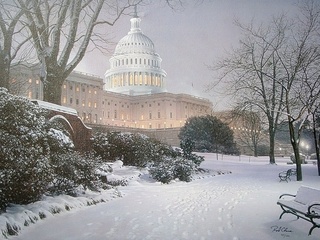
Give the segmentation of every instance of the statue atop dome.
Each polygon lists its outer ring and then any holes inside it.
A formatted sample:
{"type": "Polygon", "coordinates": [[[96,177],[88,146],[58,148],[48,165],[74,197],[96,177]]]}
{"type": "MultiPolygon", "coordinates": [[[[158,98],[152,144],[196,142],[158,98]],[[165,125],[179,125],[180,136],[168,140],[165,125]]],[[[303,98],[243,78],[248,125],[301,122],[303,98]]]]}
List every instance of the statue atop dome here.
{"type": "Polygon", "coordinates": [[[137,3],[134,7],[134,13],[133,17],[136,18],[138,18],[137,9],[137,3]]]}

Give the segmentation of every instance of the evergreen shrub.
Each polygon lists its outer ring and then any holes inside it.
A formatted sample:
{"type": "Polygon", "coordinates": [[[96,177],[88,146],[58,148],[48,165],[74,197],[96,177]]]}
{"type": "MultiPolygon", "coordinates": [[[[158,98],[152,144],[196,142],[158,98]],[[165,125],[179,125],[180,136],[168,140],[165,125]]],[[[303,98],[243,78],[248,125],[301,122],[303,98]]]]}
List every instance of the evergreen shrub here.
{"type": "Polygon", "coordinates": [[[153,179],[154,179],[163,183],[168,183],[173,180],[175,179],[179,179],[180,181],[184,181],[188,182],[192,180],[192,174],[194,173],[197,168],[196,164],[191,160],[186,159],[180,156],[174,158],[167,157],[162,160],[163,161],[156,162],[152,165],[150,166],[149,171],[149,172],[153,179]]]}
{"type": "Polygon", "coordinates": [[[51,179],[50,156],[50,149],[47,136],[47,123],[45,119],[45,111],[24,98],[15,96],[8,93],[6,89],[0,88],[0,209],[5,209],[9,203],[24,204],[39,200],[46,190],[47,186],[51,179]]]}
{"type": "Polygon", "coordinates": [[[156,140],[141,134],[126,133],[114,132],[107,132],[105,133],[98,133],[93,136],[92,141],[93,150],[95,155],[101,157],[105,161],[114,161],[119,160],[123,161],[123,165],[127,165],[141,167],[146,167],[149,163],[160,161],[162,158],[162,156],[177,156],[179,153],[170,146],[162,143],[156,140]]]}
{"type": "Polygon", "coordinates": [[[84,155],[74,151],[70,151],[59,155],[55,154],[51,160],[51,165],[53,172],[52,177],[52,181],[49,186],[48,190],[51,195],[67,194],[69,195],[76,196],[79,188],[84,190],[88,189],[96,191],[99,185],[98,176],[94,173],[100,163],[99,159],[89,154],[84,155]]]}

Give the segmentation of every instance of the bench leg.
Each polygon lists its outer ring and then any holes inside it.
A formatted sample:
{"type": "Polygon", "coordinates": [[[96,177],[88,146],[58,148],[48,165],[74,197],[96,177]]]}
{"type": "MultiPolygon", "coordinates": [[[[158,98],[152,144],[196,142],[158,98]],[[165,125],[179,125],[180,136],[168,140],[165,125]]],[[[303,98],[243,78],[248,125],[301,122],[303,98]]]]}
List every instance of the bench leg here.
{"type": "Polygon", "coordinates": [[[313,230],[316,228],[320,228],[320,225],[314,222],[313,218],[310,219],[313,225],[310,229],[309,232],[308,236],[309,235],[311,235],[313,230]]]}
{"type": "Polygon", "coordinates": [[[288,184],[288,178],[291,182],[291,180],[290,176],[286,176],[288,175],[284,176],[279,176],[280,180],[280,183],[282,181],[286,181],[288,184]]]}
{"type": "Polygon", "coordinates": [[[280,216],[279,218],[280,220],[285,213],[289,213],[294,215],[298,218],[296,219],[299,219],[299,216],[293,211],[284,209],[283,206],[279,206],[281,207],[283,211],[280,216]]]}
{"type": "Polygon", "coordinates": [[[310,236],[311,235],[313,230],[315,230],[313,229],[317,227],[318,226],[314,226],[310,228],[308,235],[310,236]]]}
{"type": "Polygon", "coordinates": [[[288,178],[280,177],[280,181],[279,182],[285,181],[288,182],[287,179],[288,178]]]}

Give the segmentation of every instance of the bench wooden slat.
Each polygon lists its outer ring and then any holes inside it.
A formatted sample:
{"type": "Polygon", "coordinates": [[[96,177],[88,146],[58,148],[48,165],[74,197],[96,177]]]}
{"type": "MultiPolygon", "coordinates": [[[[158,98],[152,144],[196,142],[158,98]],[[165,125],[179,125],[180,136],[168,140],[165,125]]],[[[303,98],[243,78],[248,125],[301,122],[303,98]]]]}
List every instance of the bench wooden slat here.
{"type": "Polygon", "coordinates": [[[320,192],[318,189],[310,188],[312,187],[301,186],[298,190],[296,197],[295,196],[295,201],[300,203],[303,204],[309,204],[312,202],[320,202],[320,192]]]}
{"type": "Polygon", "coordinates": [[[294,201],[284,200],[280,200],[282,199],[278,200],[278,204],[288,208],[293,209],[298,212],[303,214],[307,214],[308,211],[306,206],[294,201]]]}

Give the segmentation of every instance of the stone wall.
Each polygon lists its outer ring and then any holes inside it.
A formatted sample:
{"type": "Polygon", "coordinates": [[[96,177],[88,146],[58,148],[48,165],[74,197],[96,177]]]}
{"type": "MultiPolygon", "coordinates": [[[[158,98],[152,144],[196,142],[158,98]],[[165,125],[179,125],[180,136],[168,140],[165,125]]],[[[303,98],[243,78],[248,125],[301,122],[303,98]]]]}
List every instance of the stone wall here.
{"type": "Polygon", "coordinates": [[[87,124],[92,128],[94,134],[96,132],[116,131],[123,132],[140,133],[145,135],[151,138],[154,138],[170,145],[173,146],[179,147],[180,145],[180,141],[178,137],[179,131],[180,133],[180,128],[173,128],[153,129],[132,128],[125,127],[113,126],[91,124],[87,124]]]}

